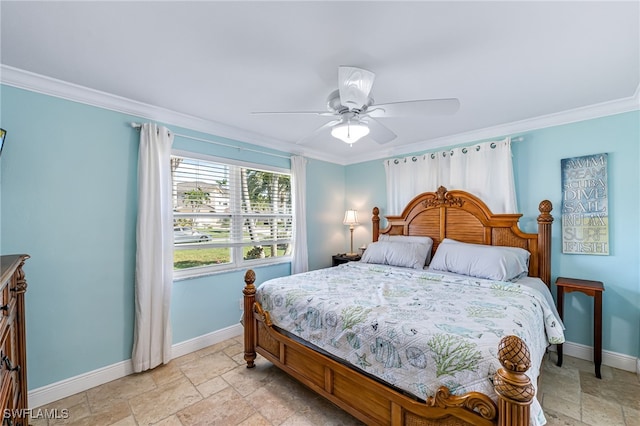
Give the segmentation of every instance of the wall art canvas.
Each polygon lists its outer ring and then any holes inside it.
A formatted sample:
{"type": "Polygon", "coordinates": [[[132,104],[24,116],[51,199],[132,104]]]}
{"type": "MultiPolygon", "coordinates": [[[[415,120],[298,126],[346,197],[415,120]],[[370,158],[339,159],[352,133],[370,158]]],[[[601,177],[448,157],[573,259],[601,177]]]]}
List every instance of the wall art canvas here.
{"type": "Polygon", "coordinates": [[[5,130],[0,128],[0,155],[1,155],[6,135],[6,131],[5,130]]]}
{"type": "Polygon", "coordinates": [[[593,155],[563,159],[561,160],[562,186],[563,197],[562,202],[562,252],[568,254],[609,255],[609,222],[607,168],[608,156],[607,152],[593,155]]]}

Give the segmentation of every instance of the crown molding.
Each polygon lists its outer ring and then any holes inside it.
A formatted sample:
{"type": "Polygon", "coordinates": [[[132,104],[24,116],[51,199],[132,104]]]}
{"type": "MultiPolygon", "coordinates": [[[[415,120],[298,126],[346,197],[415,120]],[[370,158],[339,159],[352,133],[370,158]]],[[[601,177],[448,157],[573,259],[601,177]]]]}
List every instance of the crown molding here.
{"type": "Polygon", "coordinates": [[[341,159],[307,147],[301,147],[297,150],[292,150],[290,145],[284,142],[231,126],[133,100],[127,98],[46,76],[9,66],[0,63],[0,83],[10,86],[75,102],[134,116],[140,118],[158,122],[225,138],[240,142],[250,143],[259,146],[287,153],[304,156],[334,163],[339,163],[341,159]]]}
{"type": "Polygon", "coordinates": [[[381,152],[376,153],[368,158],[360,158],[357,162],[368,161],[411,154],[417,152],[437,149],[494,138],[501,138],[505,136],[513,136],[534,130],[557,126],[618,114],[640,110],[640,84],[633,96],[546,115],[485,128],[415,143],[385,151],[383,157],[381,152]]]}
{"type": "Polygon", "coordinates": [[[279,140],[267,137],[235,127],[166,109],[38,74],[1,64],[0,65],[0,83],[31,91],[155,121],[263,147],[345,166],[349,165],[446,147],[509,135],[515,135],[534,130],[566,124],[633,111],[640,109],[640,84],[637,88],[633,96],[532,118],[443,137],[418,142],[400,147],[377,151],[366,155],[359,155],[355,158],[331,155],[325,152],[308,147],[296,147],[292,149],[291,145],[279,140]]]}

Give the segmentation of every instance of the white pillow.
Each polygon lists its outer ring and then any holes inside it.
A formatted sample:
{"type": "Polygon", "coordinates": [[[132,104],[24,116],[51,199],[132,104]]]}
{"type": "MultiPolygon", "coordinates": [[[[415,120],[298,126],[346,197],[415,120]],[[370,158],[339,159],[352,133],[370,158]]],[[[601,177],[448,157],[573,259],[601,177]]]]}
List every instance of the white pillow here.
{"type": "Polygon", "coordinates": [[[388,241],[378,241],[368,245],[360,261],[364,263],[371,263],[412,268],[415,269],[423,269],[428,250],[429,251],[427,244],[414,242],[388,241]]]}
{"type": "Polygon", "coordinates": [[[446,271],[475,277],[503,281],[513,281],[527,275],[530,253],[526,250],[520,248],[463,243],[445,238],[440,244],[430,264],[430,270],[446,271]]]}
{"type": "Polygon", "coordinates": [[[414,236],[396,235],[380,234],[378,240],[379,241],[387,241],[408,242],[412,242],[421,243],[427,245],[428,250],[424,266],[429,265],[432,256],[432,252],[433,242],[432,238],[425,236],[414,236]]]}

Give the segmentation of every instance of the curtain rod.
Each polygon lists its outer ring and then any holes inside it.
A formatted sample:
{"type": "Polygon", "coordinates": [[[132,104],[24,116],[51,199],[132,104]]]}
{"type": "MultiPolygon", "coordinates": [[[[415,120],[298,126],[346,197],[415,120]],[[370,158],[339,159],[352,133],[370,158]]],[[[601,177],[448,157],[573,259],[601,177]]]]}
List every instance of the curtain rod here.
{"type": "MultiPolygon", "coordinates": [[[[191,136],[173,132],[175,137],[177,136],[193,140],[205,142],[221,146],[237,149],[241,151],[248,151],[281,158],[287,159],[291,159],[291,156],[286,156],[262,151],[249,148],[246,148],[224,143],[196,137],[191,136]]],[[[131,122],[130,124],[132,128],[139,130],[142,126],[142,124],[135,122],[131,122]]]]}
{"type": "MultiPolygon", "coordinates": [[[[429,154],[431,154],[431,158],[435,158],[436,153],[442,153],[444,157],[448,153],[453,154],[453,149],[457,148],[461,148],[463,153],[466,153],[468,148],[476,146],[476,151],[480,150],[480,144],[488,142],[481,142],[472,144],[459,146],[452,148],[445,149],[441,151],[427,152],[420,154],[412,156],[413,162],[417,161],[417,157],[429,154]]],[[[519,142],[524,141],[524,136],[519,136],[514,138],[510,138],[510,142],[519,142]]],[[[398,164],[402,158],[396,158],[394,159],[388,159],[384,161],[388,161],[386,162],[392,161],[396,164],[398,164]]],[[[495,148],[495,143],[499,141],[495,141],[491,143],[491,148],[495,148]]],[[[406,158],[410,157],[403,157],[406,163],[406,158]]]]}

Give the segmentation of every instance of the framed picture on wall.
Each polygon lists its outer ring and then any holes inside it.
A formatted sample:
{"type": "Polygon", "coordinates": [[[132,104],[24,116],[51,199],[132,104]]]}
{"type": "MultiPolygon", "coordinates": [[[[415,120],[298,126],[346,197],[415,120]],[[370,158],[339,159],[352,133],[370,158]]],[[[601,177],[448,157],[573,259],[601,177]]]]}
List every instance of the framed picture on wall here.
{"type": "Polygon", "coordinates": [[[568,254],[609,255],[609,229],[607,153],[561,159],[562,183],[562,252],[568,254]]]}
{"type": "Polygon", "coordinates": [[[2,150],[4,143],[6,135],[6,131],[5,130],[0,128],[0,155],[2,154],[2,150]]]}

